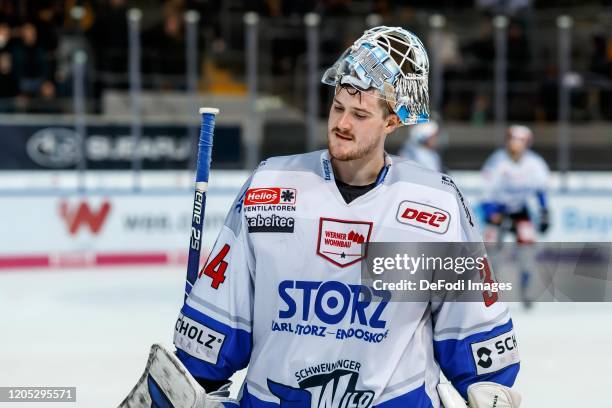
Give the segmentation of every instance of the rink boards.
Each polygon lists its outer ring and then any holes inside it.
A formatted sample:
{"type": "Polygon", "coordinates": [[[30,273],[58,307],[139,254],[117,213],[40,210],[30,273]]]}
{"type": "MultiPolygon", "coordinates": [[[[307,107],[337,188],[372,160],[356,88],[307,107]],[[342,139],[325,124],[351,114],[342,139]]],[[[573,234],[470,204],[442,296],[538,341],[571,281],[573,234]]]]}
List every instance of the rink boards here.
{"type": "MultiPolygon", "coordinates": [[[[96,183],[85,191],[76,190],[72,175],[54,175],[54,186],[45,185],[45,176],[28,179],[32,186],[20,185],[13,176],[11,188],[0,189],[0,211],[3,219],[0,237],[0,269],[104,266],[125,265],[181,265],[185,264],[191,217],[192,191],[189,187],[189,173],[170,177],[164,173],[144,176],[140,191],[130,188],[131,177],[116,175],[96,178],[96,183]]],[[[605,188],[603,173],[573,178],[569,191],[563,192],[558,187],[551,190],[550,201],[552,221],[550,231],[541,239],[553,242],[612,242],[612,189],[605,188]]],[[[204,242],[206,248],[210,248],[223,224],[226,214],[248,173],[233,171],[217,171],[212,174],[206,209],[204,242]]],[[[465,172],[454,176],[475,209],[481,196],[480,178],[477,173],[465,172]]],[[[6,187],[7,183],[1,181],[0,186],[6,187]]]]}

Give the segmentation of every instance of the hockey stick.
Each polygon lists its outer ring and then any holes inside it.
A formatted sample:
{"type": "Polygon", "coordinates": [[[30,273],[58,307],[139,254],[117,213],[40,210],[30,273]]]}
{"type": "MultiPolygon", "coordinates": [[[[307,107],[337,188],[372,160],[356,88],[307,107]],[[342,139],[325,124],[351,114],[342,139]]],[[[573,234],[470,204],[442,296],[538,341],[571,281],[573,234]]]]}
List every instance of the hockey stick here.
{"type": "MultiPolygon", "coordinates": [[[[119,408],[166,407],[197,408],[223,408],[223,402],[236,402],[222,395],[207,394],[203,388],[196,382],[173,352],[167,350],[159,344],[154,344],[151,349],[148,362],[144,372],[132,390],[119,406],[119,408]]],[[[206,200],[212,149],[212,142],[216,116],[220,111],[215,108],[200,108],[201,125],[196,168],[195,188],[185,289],[185,300],[189,294],[197,278],[198,274],[201,251],[206,200]]]]}
{"type": "Polygon", "coordinates": [[[211,158],[214,131],[216,115],[219,113],[219,109],[206,107],[199,110],[201,117],[201,124],[196,168],[195,189],[192,217],[192,221],[186,277],[185,288],[185,300],[189,294],[198,276],[201,251],[207,191],[211,158]]]}

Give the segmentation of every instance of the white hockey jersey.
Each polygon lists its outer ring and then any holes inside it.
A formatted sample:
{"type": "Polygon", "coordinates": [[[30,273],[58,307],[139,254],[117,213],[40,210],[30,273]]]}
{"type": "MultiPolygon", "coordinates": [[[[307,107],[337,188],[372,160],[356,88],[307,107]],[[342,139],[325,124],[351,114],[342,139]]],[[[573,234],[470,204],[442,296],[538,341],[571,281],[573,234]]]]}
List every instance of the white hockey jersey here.
{"type": "Polygon", "coordinates": [[[389,301],[389,293],[361,286],[360,245],[375,241],[400,242],[477,242],[481,240],[468,205],[455,184],[448,176],[422,168],[400,158],[386,157],[386,166],[373,190],[346,204],[336,186],[328,151],[320,151],[301,155],[273,158],[263,162],[246,183],[229,214],[206,264],[185,302],[175,328],[177,355],[195,377],[222,381],[248,365],[248,370],[240,397],[241,406],[263,408],[285,407],[298,408],[438,407],[440,403],[436,391],[441,369],[464,396],[469,385],[479,381],[492,381],[511,386],[519,370],[519,359],[511,320],[506,306],[499,302],[486,306],[482,303],[406,303],[389,301]],[[443,222],[423,228],[401,218],[400,206],[405,202],[419,203],[421,207],[443,209],[449,217],[443,222]]]}
{"type": "MultiPolygon", "coordinates": [[[[544,195],[548,189],[549,175],[549,168],[541,156],[530,150],[525,151],[521,158],[515,162],[505,149],[498,149],[489,157],[483,166],[482,171],[484,182],[484,201],[503,205],[508,213],[518,212],[528,206],[529,199],[532,199],[541,194],[540,200],[545,200],[544,195]]],[[[546,206],[546,202],[541,202],[542,206],[546,206]]]]}

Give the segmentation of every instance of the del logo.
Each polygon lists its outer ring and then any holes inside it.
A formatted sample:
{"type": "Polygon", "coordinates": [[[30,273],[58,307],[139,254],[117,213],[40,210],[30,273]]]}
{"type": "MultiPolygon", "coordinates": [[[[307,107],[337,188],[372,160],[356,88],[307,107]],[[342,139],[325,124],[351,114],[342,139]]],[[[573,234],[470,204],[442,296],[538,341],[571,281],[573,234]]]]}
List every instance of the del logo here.
{"type": "Polygon", "coordinates": [[[352,360],[339,360],[335,362],[324,363],[304,368],[295,373],[299,388],[293,387],[275,382],[269,379],[267,381],[270,392],[280,399],[280,408],[302,407],[317,408],[367,408],[371,406],[374,398],[374,391],[357,389],[357,383],[359,376],[360,363],[352,360]]]}
{"type": "Polygon", "coordinates": [[[373,224],[372,222],[340,220],[328,218],[320,218],[319,233],[317,249],[317,254],[334,264],[341,267],[345,267],[351,265],[364,259],[367,253],[367,243],[369,242],[373,224]],[[366,245],[363,252],[362,251],[362,245],[366,245]]]}
{"type": "Polygon", "coordinates": [[[75,205],[70,205],[67,201],[61,200],[59,208],[59,213],[65,224],[70,235],[74,235],[78,233],[81,228],[88,228],[94,235],[99,233],[111,209],[111,204],[107,201],[103,201],[98,207],[94,209],[85,201],[80,202],[75,205]]]}
{"type": "Polygon", "coordinates": [[[297,190],[293,188],[272,187],[270,188],[256,188],[247,190],[244,202],[244,206],[267,204],[285,204],[294,205],[296,202],[296,196],[297,190]]]}
{"type": "Polygon", "coordinates": [[[433,206],[411,201],[404,201],[399,204],[397,215],[397,221],[401,223],[406,224],[432,232],[442,234],[446,233],[449,227],[450,221],[450,214],[444,210],[433,206]]]}

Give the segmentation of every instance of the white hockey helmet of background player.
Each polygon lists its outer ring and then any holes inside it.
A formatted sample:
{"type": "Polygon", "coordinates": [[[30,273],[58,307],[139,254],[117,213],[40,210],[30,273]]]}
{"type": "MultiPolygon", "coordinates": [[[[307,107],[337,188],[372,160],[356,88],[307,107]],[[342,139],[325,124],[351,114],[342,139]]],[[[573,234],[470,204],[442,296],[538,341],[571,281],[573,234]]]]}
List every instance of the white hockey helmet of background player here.
{"type": "Polygon", "coordinates": [[[524,142],[527,147],[531,146],[533,139],[533,133],[529,127],[522,125],[515,125],[508,126],[507,133],[507,140],[519,140],[524,142]]]}
{"type": "Polygon", "coordinates": [[[418,124],[410,128],[410,143],[422,145],[426,144],[431,138],[439,134],[440,128],[437,122],[433,120],[428,121],[430,122],[418,124]]]}
{"type": "Polygon", "coordinates": [[[334,64],[323,75],[322,82],[328,85],[349,85],[361,90],[377,89],[400,119],[401,124],[406,125],[425,123],[429,120],[429,106],[428,83],[429,62],[426,50],[421,41],[416,35],[399,27],[380,26],[368,30],[347,49],[334,64]]]}

